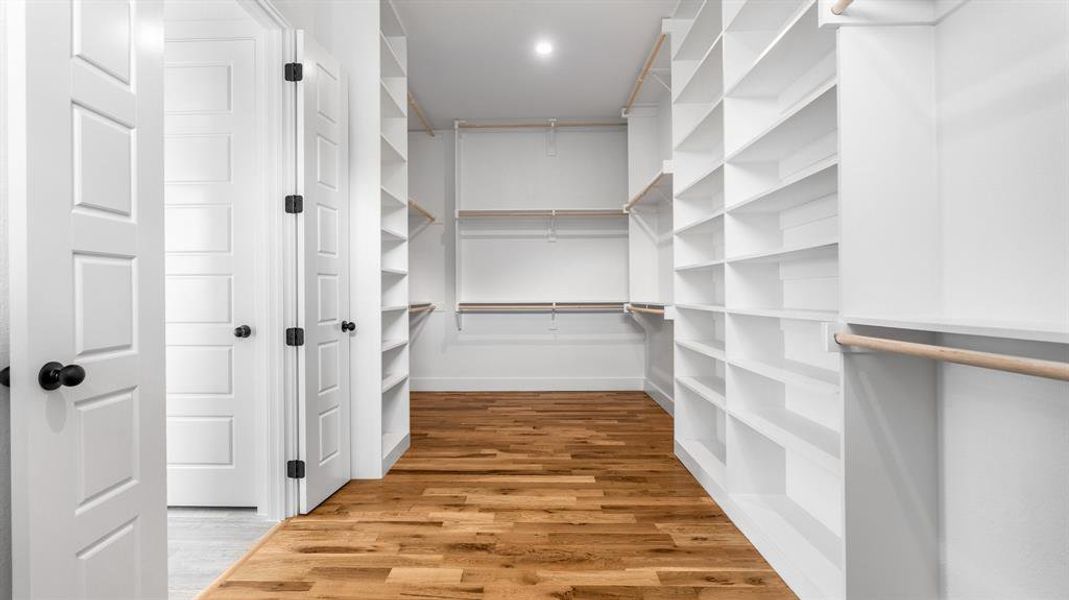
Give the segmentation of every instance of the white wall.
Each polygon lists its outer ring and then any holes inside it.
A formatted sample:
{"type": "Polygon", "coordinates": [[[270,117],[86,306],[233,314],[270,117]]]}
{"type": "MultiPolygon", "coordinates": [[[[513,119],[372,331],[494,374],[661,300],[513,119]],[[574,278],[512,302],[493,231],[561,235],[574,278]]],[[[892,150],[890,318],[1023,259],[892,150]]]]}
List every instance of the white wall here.
{"type": "MultiPolygon", "coordinates": [[[[7,107],[6,90],[6,35],[0,35],[0,369],[9,365],[10,324],[8,303],[9,299],[7,227],[7,174],[6,113],[7,107]]],[[[10,458],[10,411],[0,409],[0,600],[11,596],[11,565],[10,458]]],[[[9,389],[0,385],[0,407],[10,407],[9,389]]],[[[6,3],[0,3],[0,32],[4,31],[6,23],[6,3]]]]}
{"type": "MultiPolygon", "coordinates": [[[[439,131],[434,139],[421,131],[409,134],[410,195],[438,217],[438,223],[428,225],[414,216],[410,233],[410,292],[413,300],[435,302],[439,310],[412,320],[411,367],[413,390],[574,390],[642,389],[645,358],[642,330],[624,314],[562,314],[554,322],[548,314],[464,314],[463,329],[458,330],[455,317],[454,260],[454,147],[452,131],[439,131]]],[[[627,183],[621,171],[620,189],[627,183]]]]}

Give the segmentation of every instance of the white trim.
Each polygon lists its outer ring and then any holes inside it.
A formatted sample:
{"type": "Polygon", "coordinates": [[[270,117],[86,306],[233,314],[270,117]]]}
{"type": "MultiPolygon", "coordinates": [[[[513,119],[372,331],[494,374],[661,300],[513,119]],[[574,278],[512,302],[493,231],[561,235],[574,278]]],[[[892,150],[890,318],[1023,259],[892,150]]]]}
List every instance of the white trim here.
{"type": "Polygon", "coordinates": [[[667,413],[674,416],[674,402],[672,394],[666,392],[651,379],[647,378],[644,383],[644,391],[667,413]]]}
{"type": "Polygon", "coordinates": [[[526,378],[519,377],[485,378],[419,377],[410,379],[412,391],[644,391],[644,377],[587,377],[565,378],[560,377],[526,378]]]}

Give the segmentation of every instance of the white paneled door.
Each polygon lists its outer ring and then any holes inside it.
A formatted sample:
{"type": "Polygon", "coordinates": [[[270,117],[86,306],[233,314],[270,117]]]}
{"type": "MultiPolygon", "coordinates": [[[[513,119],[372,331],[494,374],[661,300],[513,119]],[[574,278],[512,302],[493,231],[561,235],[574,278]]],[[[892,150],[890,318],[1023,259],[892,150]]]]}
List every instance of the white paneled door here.
{"type": "Polygon", "coordinates": [[[12,1],[8,1],[8,63],[11,188],[11,426],[13,595],[17,598],[164,598],[167,590],[164,431],[165,426],[162,135],[162,33],[161,2],[145,0],[12,1]]]}
{"type": "Polygon", "coordinates": [[[255,25],[238,22],[222,22],[211,29],[211,39],[196,39],[199,28],[180,23],[168,25],[164,70],[165,124],[166,326],[168,504],[183,506],[256,506],[256,359],[265,338],[256,316],[255,246],[258,222],[257,200],[263,197],[258,167],[256,70],[257,42],[255,25]]]}
{"type": "Polygon", "coordinates": [[[309,512],[350,479],[349,369],[350,333],[342,330],[342,322],[349,320],[348,100],[346,79],[337,61],[301,32],[297,32],[297,61],[303,65],[303,78],[298,84],[298,188],[305,198],[300,239],[301,318],[305,334],[304,345],[299,348],[301,358],[299,403],[300,455],[305,464],[305,477],[300,480],[300,512],[309,512]]]}

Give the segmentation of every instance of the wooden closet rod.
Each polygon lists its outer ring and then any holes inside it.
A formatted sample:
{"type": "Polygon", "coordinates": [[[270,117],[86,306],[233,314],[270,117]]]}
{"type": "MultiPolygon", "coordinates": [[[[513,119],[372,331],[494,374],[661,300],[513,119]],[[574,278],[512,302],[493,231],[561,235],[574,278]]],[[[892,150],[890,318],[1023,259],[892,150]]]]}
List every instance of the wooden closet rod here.
{"type": "Polygon", "coordinates": [[[435,310],[437,308],[435,304],[431,303],[415,303],[409,305],[409,313],[415,313],[435,310]]]}
{"type": "Polygon", "coordinates": [[[1065,381],[1069,381],[1069,363],[1043,360],[918,343],[840,332],[835,334],[834,339],[840,345],[858,347],[883,352],[906,355],[972,366],[1065,381]]]}
{"type": "Polygon", "coordinates": [[[637,204],[654,188],[664,179],[667,174],[661,171],[650,183],[624,206],[624,211],[628,212],[637,204]]]}
{"type": "Polygon", "coordinates": [[[530,210],[518,209],[511,210],[507,209],[484,209],[482,210],[460,210],[456,213],[458,218],[484,218],[507,217],[616,217],[627,216],[622,209],[534,209],[530,210]]]}
{"type": "Polygon", "coordinates": [[[617,122],[583,121],[565,122],[556,122],[548,121],[543,123],[475,123],[461,122],[456,126],[463,129],[503,129],[526,128],[549,128],[553,127],[560,128],[576,127],[580,128],[599,127],[622,127],[627,123],[617,122]]]}
{"type": "Polygon", "coordinates": [[[847,8],[854,0],[836,0],[831,8],[831,12],[836,15],[840,15],[844,13],[847,8]]]}
{"type": "Polygon", "coordinates": [[[431,137],[436,137],[434,132],[420,105],[419,105],[411,91],[408,91],[408,101],[410,105],[414,110],[426,133],[431,137]]]}
{"type": "Polygon", "coordinates": [[[457,307],[458,312],[541,312],[564,311],[590,311],[603,312],[608,311],[615,312],[624,310],[624,303],[606,303],[596,302],[586,303],[578,302],[574,303],[564,302],[527,302],[511,303],[504,302],[500,303],[459,303],[457,307]]]}
{"type": "Polygon", "coordinates": [[[437,221],[433,214],[413,200],[409,198],[408,204],[409,208],[419,213],[433,223],[437,221]]]}
{"type": "Polygon", "coordinates": [[[633,305],[629,305],[627,309],[630,312],[644,313],[646,314],[665,315],[665,308],[655,308],[640,306],[633,305]]]}
{"type": "Polygon", "coordinates": [[[666,38],[666,33],[661,33],[658,37],[642,68],[638,77],[628,97],[623,110],[624,114],[629,112],[636,99],[639,94],[648,74],[651,69],[666,38]]]}

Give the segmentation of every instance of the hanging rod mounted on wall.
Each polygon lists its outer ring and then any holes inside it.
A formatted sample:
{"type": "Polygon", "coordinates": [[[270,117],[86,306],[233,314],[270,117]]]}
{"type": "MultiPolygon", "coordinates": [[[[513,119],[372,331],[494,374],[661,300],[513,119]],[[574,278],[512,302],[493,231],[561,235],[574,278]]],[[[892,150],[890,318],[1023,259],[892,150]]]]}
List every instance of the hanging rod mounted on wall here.
{"type": "Polygon", "coordinates": [[[502,218],[525,217],[622,217],[627,215],[622,209],[470,209],[457,211],[457,218],[502,218]]]}
{"type": "Polygon", "coordinates": [[[614,121],[609,122],[597,121],[580,121],[564,122],[551,119],[543,122],[512,122],[484,123],[473,123],[465,121],[458,121],[456,127],[462,129],[521,129],[528,128],[539,129],[562,128],[582,128],[605,127],[623,127],[627,123],[614,121]]]}
{"type": "Polygon", "coordinates": [[[431,137],[436,137],[435,133],[421,107],[410,90],[409,90],[407,95],[409,104],[413,109],[417,117],[421,123],[425,132],[431,137]]]}
{"type": "Polygon", "coordinates": [[[1069,363],[1051,361],[962,349],[935,345],[903,341],[843,332],[834,334],[834,339],[839,345],[863,348],[880,352],[899,354],[971,366],[1065,381],[1069,381],[1069,363]]]}
{"type": "Polygon", "coordinates": [[[831,12],[836,15],[842,15],[850,4],[852,4],[853,0],[836,0],[831,7],[831,12]]]}
{"type": "Polygon", "coordinates": [[[621,302],[487,302],[483,303],[458,303],[456,312],[624,312],[625,303],[621,302]]]}
{"type": "Polygon", "coordinates": [[[648,314],[661,315],[665,315],[665,305],[661,304],[645,303],[628,303],[625,308],[627,312],[648,314]]]}
{"type": "Polygon", "coordinates": [[[656,40],[640,72],[626,101],[622,111],[622,115],[627,116],[641,90],[650,71],[664,43],[667,34],[661,33],[656,40]]]}
{"type": "Polygon", "coordinates": [[[408,206],[410,209],[415,211],[423,216],[432,223],[436,222],[436,219],[433,214],[423,207],[417,202],[415,200],[409,199],[408,206]]]}
{"type": "Polygon", "coordinates": [[[435,304],[428,302],[422,302],[418,303],[413,303],[409,305],[409,314],[424,312],[428,312],[436,310],[437,306],[435,304]]]}

